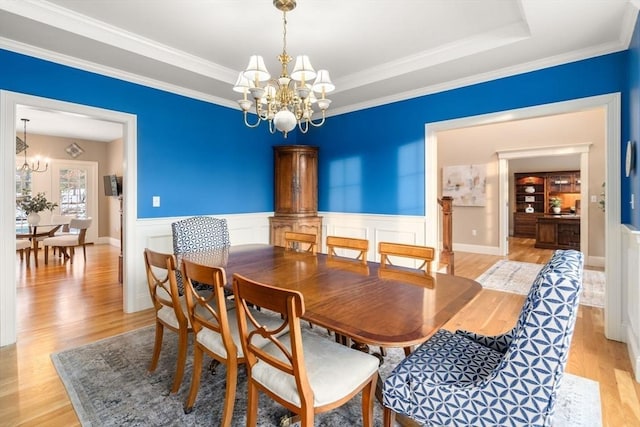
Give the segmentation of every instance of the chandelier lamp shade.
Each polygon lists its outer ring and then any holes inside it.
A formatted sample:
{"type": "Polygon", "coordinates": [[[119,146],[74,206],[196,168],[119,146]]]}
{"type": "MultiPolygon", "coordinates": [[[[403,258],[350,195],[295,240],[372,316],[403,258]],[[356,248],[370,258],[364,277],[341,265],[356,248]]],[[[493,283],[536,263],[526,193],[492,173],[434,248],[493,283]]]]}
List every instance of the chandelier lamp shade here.
{"type": "Polygon", "coordinates": [[[325,113],[331,102],[325,95],[335,89],[327,70],[315,71],[307,55],[297,55],[291,75],[288,71],[288,65],[293,58],[287,54],[287,13],[296,7],[296,0],[273,0],[274,7],[283,12],[283,51],[277,58],[281,65],[281,74],[276,80],[272,78],[266,67],[262,55],[251,55],[247,68],[239,74],[233,90],[243,94],[243,99],[237,101],[243,112],[245,126],[252,128],[256,127],[263,121],[268,122],[270,133],[282,132],[285,136],[297,126],[302,133],[306,133],[310,126],[320,127],[325,121],[325,113]],[[258,119],[252,124],[248,119],[248,113],[253,109],[258,119]],[[313,122],[314,107],[318,109],[322,116],[320,120],[313,122]]]}
{"type": "Polygon", "coordinates": [[[27,124],[30,120],[26,118],[22,118],[24,126],[23,140],[24,148],[24,162],[22,166],[18,168],[18,171],[27,172],[44,172],[48,170],[48,163],[47,159],[44,160],[42,166],[39,158],[36,158],[34,162],[29,163],[27,159],[27,152],[28,144],[27,146],[26,128],[27,124]]]}

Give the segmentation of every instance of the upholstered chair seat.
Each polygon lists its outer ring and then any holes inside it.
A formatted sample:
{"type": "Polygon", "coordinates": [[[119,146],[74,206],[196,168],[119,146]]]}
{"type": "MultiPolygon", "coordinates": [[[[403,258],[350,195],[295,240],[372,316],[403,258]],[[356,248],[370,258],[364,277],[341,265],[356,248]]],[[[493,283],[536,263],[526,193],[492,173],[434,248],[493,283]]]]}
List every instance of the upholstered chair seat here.
{"type": "Polygon", "coordinates": [[[17,239],[16,242],[16,252],[18,252],[20,256],[21,261],[22,260],[26,257],[26,261],[28,266],[29,264],[32,245],[31,241],[27,239],[17,239]]]}

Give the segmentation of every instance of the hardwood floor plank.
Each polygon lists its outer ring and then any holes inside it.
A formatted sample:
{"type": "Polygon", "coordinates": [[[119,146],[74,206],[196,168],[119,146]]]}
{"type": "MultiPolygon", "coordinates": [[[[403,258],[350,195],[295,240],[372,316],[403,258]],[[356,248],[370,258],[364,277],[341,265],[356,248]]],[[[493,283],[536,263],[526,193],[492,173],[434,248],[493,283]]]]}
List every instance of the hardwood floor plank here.
{"type": "MultiPolygon", "coordinates": [[[[16,268],[20,276],[17,286],[18,343],[0,348],[0,424],[12,426],[80,425],[50,358],[51,353],[71,348],[153,324],[152,310],[129,314],[122,312],[122,288],[117,279],[118,249],[104,245],[94,245],[87,248],[87,264],[78,255],[73,266],[54,257],[46,267],[42,261],[37,269],[32,264],[29,268],[16,257],[16,268]]],[[[604,336],[603,309],[581,306],[578,317],[567,368],[568,372],[599,381],[603,415],[603,425],[619,427],[640,425],[640,384],[635,381],[625,344],[608,340],[604,336]]],[[[446,324],[447,330],[466,329],[488,334],[496,334],[512,328],[524,301],[524,296],[484,289],[473,301],[446,324]]],[[[456,274],[474,279],[502,258],[490,255],[456,252],[456,274]]],[[[533,239],[511,239],[509,259],[523,262],[546,263],[553,251],[533,248],[533,239]]],[[[43,262],[43,252],[38,255],[43,262]]]]}

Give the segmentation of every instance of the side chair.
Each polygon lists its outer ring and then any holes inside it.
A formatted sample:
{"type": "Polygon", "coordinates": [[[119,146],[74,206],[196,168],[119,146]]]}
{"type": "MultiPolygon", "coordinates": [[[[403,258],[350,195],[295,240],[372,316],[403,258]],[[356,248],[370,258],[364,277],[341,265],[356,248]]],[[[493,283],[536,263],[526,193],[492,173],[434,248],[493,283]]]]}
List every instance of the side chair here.
{"type": "MultiPolygon", "coordinates": [[[[188,218],[171,223],[174,254],[178,257],[183,254],[193,252],[202,252],[216,249],[225,248],[230,246],[230,237],[226,219],[203,216],[196,216],[188,218]]],[[[177,270],[177,276],[178,288],[181,295],[184,293],[181,271],[177,270]]]]}
{"type": "MultiPolygon", "coordinates": [[[[339,256],[335,249],[341,249],[346,250],[349,254],[353,254],[355,260],[359,260],[363,265],[367,265],[367,256],[369,245],[369,241],[365,239],[334,236],[327,236],[326,239],[328,261],[347,258],[347,256],[339,256]]],[[[335,333],[335,341],[348,346],[350,340],[348,337],[335,333]]]]}
{"type": "Polygon", "coordinates": [[[333,236],[327,236],[326,240],[328,259],[340,256],[336,253],[336,249],[343,249],[356,254],[355,259],[360,260],[363,264],[367,264],[367,255],[369,247],[369,241],[365,239],[354,238],[333,236]]]}
{"type": "Polygon", "coordinates": [[[380,254],[380,268],[386,268],[394,265],[391,260],[391,258],[408,258],[423,262],[416,270],[423,270],[427,273],[431,273],[431,265],[435,256],[435,249],[432,247],[395,243],[385,242],[380,242],[378,251],[380,254]]]}
{"type": "MultiPolygon", "coordinates": [[[[231,425],[237,386],[238,365],[244,364],[246,360],[240,341],[237,319],[234,306],[226,299],[224,286],[226,282],[225,273],[222,268],[202,265],[183,259],[181,268],[185,286],[185,293],[189,316],[195,337],[193,366],[191,383],[188,396],[184,406],[184,413],[191,413],[199,390],[203,359],[205,353],[216,362],[211,365],[213,370],[218,363],[226,365],[226,387],[222,419],[220,425],[225,427],[231,425]]],[[[263,324],[272,326],[279,325],[281,321],[277,316],[250,309],[251,314],[263,324]]],[[[207,402],[211,404],[216,402],[207,402]]]]}
{"type": "Polygon", "coordinates": [[[376,357],[344,346],[312,333],[302,334],[300,319],[305,313],[304,296],[299,292],[256,282],[234,273],[233,284],[241,342],[247,362],[248,382],[247,427],[256,427],[259,392],[262,392],[300,417],[302,427],[313,427],[315,414],[332,410],[342,405],[362,391],[362,411],[363,425],[369,427],[373,425],[373,408],[379,361],[376,357]],[[250,305],[256,305],[280,314],[280,326],[274,327],[262,324],[252,313],[250,305]],[[289,334],[278,336],[288,327],[289,334]]]}
{"type": "Polygon", "coordinates": [[[309,233],[295,232],[288,231],[284,233],[285,245],[287,249],[295,250],[303,252],[309,252],[315,254],[317,250],[316,245],[317,235],[309,233]]]}
{"type": "Polygon", "coordinates": [[[579,298],[582,288],[583,254],[574,250],[558,250],[537,275],[524,302],[518,320],[512,329],[500,335],[488,336],[469,331],[459,330],[453,333],[442,328],[396,366],[384,382],[382,393],[384,409],[384,427],[392,427],[397,413],[402,414],[425,426],[515,426],[547,427],[553,425],[553,416],[559,388],[566,366],[579,307],[579,298]]]}
{"type": "Polygon", "coordinates": [[[164,327],[178,334],[178,353],[176,363],[176,370],[171,388],[171,393],[176,393],[179,389],[183,378],[188,346],[188,335],[192,330],[190,322],[187,316],[187,307],[185,298],[178,294],[176,275],[176,259],[174,255],[156,252],[147,248],[144,252],[145,267],[149,290],[155,310],[155,323],[156,327],[154,347],[149,372],[155,371],[159,358],[162,346],[164,327]]]}

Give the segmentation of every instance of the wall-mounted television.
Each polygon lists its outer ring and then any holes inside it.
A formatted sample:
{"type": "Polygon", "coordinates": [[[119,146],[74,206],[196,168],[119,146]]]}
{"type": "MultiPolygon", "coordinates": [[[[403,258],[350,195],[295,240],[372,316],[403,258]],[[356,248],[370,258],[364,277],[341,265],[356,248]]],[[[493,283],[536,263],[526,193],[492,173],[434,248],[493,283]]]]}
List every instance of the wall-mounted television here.
{"type": "Polygon", "coordinates": [[[104,190],[106,196],[120,196],[122,193],[122,177],[118,177],[115,175],[108,175],[103,177],[104,183],[104,190]]]}

